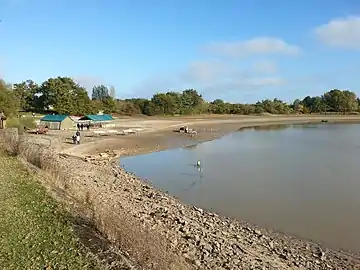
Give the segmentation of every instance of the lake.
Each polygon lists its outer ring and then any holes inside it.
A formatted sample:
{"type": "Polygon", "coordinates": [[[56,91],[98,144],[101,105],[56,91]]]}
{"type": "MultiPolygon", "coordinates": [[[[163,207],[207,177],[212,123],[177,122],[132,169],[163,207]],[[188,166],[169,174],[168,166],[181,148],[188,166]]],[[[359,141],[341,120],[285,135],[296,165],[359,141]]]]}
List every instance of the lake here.
{"type": "Polygon", "coordinates": [[[163,190],[187,203],[225,215],[266,227],[289,233],[299,237],[319,241],[331,247],[347,249],[360,253],[360,125],[352,124],[320,124],[316,125],[297,125],[283,129],[255,130],[251,129],[233,133],[216,140],[185,148],[169,150],[121,159],[121,164],[127,170],[150,182],[156,187],[163,190]],[[193,166],[197,160],[201,161],[202,169],[193,166]]]}

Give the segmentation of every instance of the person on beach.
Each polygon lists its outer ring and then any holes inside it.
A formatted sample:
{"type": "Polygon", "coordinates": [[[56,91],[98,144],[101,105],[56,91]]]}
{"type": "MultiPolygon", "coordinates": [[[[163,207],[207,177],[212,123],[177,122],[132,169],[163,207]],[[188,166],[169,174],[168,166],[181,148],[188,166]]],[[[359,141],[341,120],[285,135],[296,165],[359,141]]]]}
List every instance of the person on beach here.
{"type": "Polygon", "coordinates": [[[80,144],[80,133],[79,129],[76,133],[76,143],[79,144],[80,144]]]}
{"type": "Polygon", "coordinates": [[[76,144],[77,142],[77,136],[75,135],[72,136],[73,144],[76,144]]]}
{"type": "Polygon", "coordinates": [[[80,125],[81,124],[77,123],[77,129],[80,130],[80,125]]]}
{"type": "Polygon", "coordinates": [[[81,131],[83,131],[84,125],[82,122],[80,126],[81,131]]]}

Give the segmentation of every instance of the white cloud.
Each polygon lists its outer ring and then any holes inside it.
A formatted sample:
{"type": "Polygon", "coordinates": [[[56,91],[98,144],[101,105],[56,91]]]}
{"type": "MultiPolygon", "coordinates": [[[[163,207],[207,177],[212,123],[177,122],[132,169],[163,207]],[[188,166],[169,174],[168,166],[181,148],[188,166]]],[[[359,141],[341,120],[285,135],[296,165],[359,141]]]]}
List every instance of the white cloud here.
{"type": "MultiPolygon", "coordinates": [[[[239,88],[249,88],[254,89],[254,88],[278,85],[284,84],[286,82],[275,74],[272,76],[264,76],[264,74],[256,74],[249,68],[242,68],[225,62],[217,61],[204,61],[202,62],[195,62],[190,64],[187,69],[185,69],[182,76],[180,76],[180,83],[193,84],[209,91],[212,89],[219,91],[230,91],[239,88]]],[[[270,64],[267,62],[266,71],[270,71],[270,64]]],[[[274,71],[275,66],[274,62],[271,71],[274,71]]],[[[265,68],[265,62],[263,63],[263,68],[265,68]]]]}
{"type": "Polygon", "coordinates": [[[180,81],[186,81],[187,83],[206,84],[213,84],[221,77],[225,79],[230,76],[236,71],[235,67],[218,60],[212,60],[208,61],[197,61],[190,63],[188,67],[180,74],[180,81]]]}
{"type": "Polygon", "coordinates": [[[278,71],[278,67],[276,63],[271,61],[265,60],[264,61],[260,61],[256,62],[253,64],[252,68],[255,73],[277,73],[278,71]]]}
{"type": "MultiPolygon", "coordinates": [[[[157,74],[142,82],[131,89],[133,94],[139,96],[150,96],[155,92],[171,90],[179,90],[191,87],[198,89],[201,93],[206,94],[220,92],[223,94],[230,91],[252,91],[261,88],[283,85],[287,83],[285,79],[279,76],[276,63],[265,60],[250,64],[246,61],[236,63],[221,57],[204,61],[193,61],[186,67],[182,71],[164,74],[157,74]]],[[[239,57],[255,55],[280,54],[295,55],[301,52],[299,46],[291,45],[278,38],[264,37],[259,37],[250,40],[234,42],[213,43],[206,47],[206,51],[223,56],[239,57]]]]}
{"type": "Polygon", "coordinates": [[[132,89],[133,94],[141,96],[151,96],[154,92],[159,91],[175,90],[176,91],[190,87],[196,88],[200,92],[205,95],[218,93],[225,94],[232,91],[238,91],[247,92],[262,88],[283,85],[287,83],[286,80],[274,72],[270,77],[269,74],[258,74],[253,72],[252,68],[241,68],[230,63],[217,60],[211,60],[209,61],[196,61],[189,64],[182,72],[170,75],[171,76],[154,76],[150,79],[143,82],[132,89]]]}
{"type": "Polygon", "coordinates": [[[346,18],[340,18],[332,20],[326,24],[321,25],[315,28],[314,32],[317,38],[322,42],[327,45],[332,47],[336,47],[346,49],[360,49],[360,17],[350,16],[346,18]]]}
{"type": "Polygon", "coordinates": [[[244,41],[226,42],[219,42],[213,43],[205,47],[206,51],[217,54],[232,57],[243,57],[251,55],[262,54],[279,54],[294,55],[299,54],[301,50],[299,46],[289,44],[283,40],[279,38],[269,37],[258,37],[248,40],[244,41]]]}

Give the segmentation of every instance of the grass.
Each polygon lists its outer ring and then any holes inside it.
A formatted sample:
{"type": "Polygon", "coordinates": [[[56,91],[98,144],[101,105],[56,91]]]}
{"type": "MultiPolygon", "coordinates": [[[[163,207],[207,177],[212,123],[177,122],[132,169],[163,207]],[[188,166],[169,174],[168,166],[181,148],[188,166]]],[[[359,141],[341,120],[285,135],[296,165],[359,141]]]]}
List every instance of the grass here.
{"type": "MultiPolygon", "coordinates": [[[[71,219],[48,197],[46,193],[20,165],[16,159],[4,158],[0,156],[0,168],[6,168],[0,177],[0,269],[42,269],[48,262],[57,267],[48,269],[93,269],[79,249],[75,237],[71,232],[71,219]],[[27,264],[17,268],[16,262],[20,262],[26,253],[21,251],[21,248],[29,252],[27,247],[22,244],[16,251],[16,258],[11,254],[13,243],[19,243],[29,235],[33,236],[32,230],[36,232],[36,237],[41,237],[33,242],[32,246],[37,247],[27,258],[37,258],[45,244],[51,246],[42,251],[44,255],[32,262],[37,264],[32,268],[27,264]],[[1,226],[7,226],[7,235],[14,228],[19,231],[7,237],[7,246],[3,245],[1,236],[6,234],[1,232],[6,230],[1,226]],[[1,267],[3,262],[12,263],[11,267],[1,267]],[[32,228],[28,229],[23,228],[21,224],[31,224],[32,228]],[[28,216],[14,218],[17,212],[28,216]],[[5,214],[6,205],[17,206],[9,209],[5,214]],[[10,252],[9,258],[2,255],[10,252]],[[34,194],[32,190],[42,190],[34,194]],[[79,258],[75,258],[73,253],[78,254],[79,258]],[[34,212],[33,207],[41,209],[34,212]],[[41,225],[32,225],[39,221],[41,225]],[[12,194],[7,199],[6,194],[12,194]],[[25,203],[19,203],[26,199],[25,203]],[[68,220],[65,224],[62,220],[68,220]],[[2,252],[2,246],[6,247],[2,252]],[[41,215],[46,217],[42,220],[41,215]],[[28,190],[23,190],[26,186],[28,190]]],[[[0,134],[0,145],[5,153],[13,157],[19,156],[27,162],[48,173],[51,177],[43,180],[47,181],[49,185],[60,189],[74,198],[89,210],[93,212],[92,225],[105,236],[122,251],[126,252],[136,264],[146,269],[184,270],[189,269],[188,264],[178,253],[171,250],[165,235],[155,229],[147,228],[125,208],[116,212],[111,206],[98,199],[98,191],[85,186],[79,189],[79,185],[75,184],[76,179],[76,172],[74,177],[74,171],[65,167],[66,163],[59,162],[57,155],[50,147],[38,144],[30,140],[26,134],[19,135],[16,128],[7,130],[0,134]]],[[[80,236],[83,243],[88,246],[84,241],[90,241],[89,237],[85,239],[80,236]]],[[[97,259],[102,261],[102,266],[104,261],[98,256],[97,259]]],[[[26,258],[22,263],[29,263],[26,258]]],[[[99,255],[97,251],[92,251],[97,255],[99,255]]]]}
{"type": "Polygon", "coordinates": [[[79,243],[72,229],[72,218],[48,195],[46,191],[26,169],[22,165],[16,158],[4,156],[0,154],[0,166],[1,170],[0,179],[0,268],[9,270],[16,269],[89,269],[100,269],[91,256],[86,253],[79,243]]]}
{"type": "Polygon", "coordinates": [[[24,117],[20,118],[16,117],[12,117],[7,120],[6,125],[9,128],[18,128],[20,132],[24,130],[24,127],[32,129],[36,127],[35,119],[31,117],[24,117]]]}

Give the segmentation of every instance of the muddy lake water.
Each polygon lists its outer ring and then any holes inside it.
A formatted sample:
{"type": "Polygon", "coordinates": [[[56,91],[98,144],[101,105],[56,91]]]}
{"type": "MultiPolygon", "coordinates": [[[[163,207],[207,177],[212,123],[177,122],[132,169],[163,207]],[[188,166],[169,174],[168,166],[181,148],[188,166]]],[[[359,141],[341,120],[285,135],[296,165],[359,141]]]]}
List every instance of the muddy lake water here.
{"type": "Polygon", "coordinates": [[[120,164],[127,170],[151,182],[153,186],[163,190],[187,203],[241,220],[294,235],[303,238],[320,242],[330,247],[360,252],[360,124],[311,124],[289,126],[279,129],[250,129],[233,133],[216,140],[202,143],[189,147],[169,150],[131,157],[123,158],[120,164]],[[195,165],[198,159],[202,163],[199,169],[195,165]]]}

